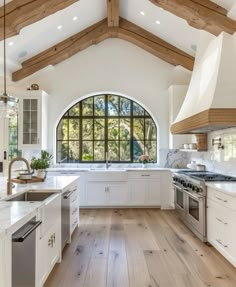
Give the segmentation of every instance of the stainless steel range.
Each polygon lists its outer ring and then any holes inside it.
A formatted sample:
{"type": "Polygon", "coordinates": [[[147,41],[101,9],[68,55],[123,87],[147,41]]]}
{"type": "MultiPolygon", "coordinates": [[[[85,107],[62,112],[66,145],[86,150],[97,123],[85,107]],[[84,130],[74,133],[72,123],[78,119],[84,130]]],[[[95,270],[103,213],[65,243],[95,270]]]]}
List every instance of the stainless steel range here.
{"type": "Polygon", "coordinates": [[[195,171],[190,170],[186,171],[183,171],[173,174],[173,185],[175,192],[175,207],[180,216],[182,220],[193,232],[197,236],[203,241],[206,241],[206,201],[207,189],[206,182],[219,181],[236,181],[236,177],[227,176],[215,173],[209,172],[195,171]]]}

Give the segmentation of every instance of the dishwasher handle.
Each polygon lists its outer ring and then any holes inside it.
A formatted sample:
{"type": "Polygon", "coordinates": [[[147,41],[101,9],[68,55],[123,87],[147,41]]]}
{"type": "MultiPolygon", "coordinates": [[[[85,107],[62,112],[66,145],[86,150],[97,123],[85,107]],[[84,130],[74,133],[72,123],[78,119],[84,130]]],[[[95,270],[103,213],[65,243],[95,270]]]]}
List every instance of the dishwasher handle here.
{"type": "Polygon", "coordinates": [[[75,188],[74,190],[66,192],[63,194],[63,199],[68,199],[76,190],[75,188]]]}
{"type": "Polygon", "coordinates": [[[42,224],[42,221],[36,221],[30,224],[31,226],[23,235],[17,236],[12,238],[12,241],[15,242],[24,242],[25,239],[38,227],[42,224]],[[34,225],[31,225],[32,224],[34,225]]]}

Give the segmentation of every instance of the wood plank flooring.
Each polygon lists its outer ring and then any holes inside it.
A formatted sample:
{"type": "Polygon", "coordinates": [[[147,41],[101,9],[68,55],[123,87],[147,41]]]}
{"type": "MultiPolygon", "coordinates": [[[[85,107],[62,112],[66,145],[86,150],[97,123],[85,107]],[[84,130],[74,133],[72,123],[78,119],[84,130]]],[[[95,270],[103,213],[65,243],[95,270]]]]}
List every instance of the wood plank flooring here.
{"type": "Polygon", "coordinates": [[[164,211],[157,209],[82,209],[80,215],[80,227],[74,232],[72,243],[66,247],[63,253],[63,260],[61,264],[57,264],[46,282],[45,287],[236,287],[236,269],[221,256],[215,249],[204,244],[197,238],[183,225],[174,211],[164,211]]]}

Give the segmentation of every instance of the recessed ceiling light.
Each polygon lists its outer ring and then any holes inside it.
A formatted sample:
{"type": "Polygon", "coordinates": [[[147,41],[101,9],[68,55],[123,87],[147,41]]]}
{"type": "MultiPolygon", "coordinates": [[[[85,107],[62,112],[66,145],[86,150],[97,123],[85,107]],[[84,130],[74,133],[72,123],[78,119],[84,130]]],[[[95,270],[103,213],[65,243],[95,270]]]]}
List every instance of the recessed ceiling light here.
{"type": "Polygon", "coordinates": [[[58,30],[62,29],[62,25],[58,25],[57,28],[58,30]]]}
{"type": "Polygon", "coordinates": [[[27,54],[28,54],[26,50],[22,51],[18,54],[19,59],[20,58],[24,58],[23,57],[27,56],[27,54]]]}
{"type": "Polygon", "coordinates": [[[12,42],[11,40],[8,44],[9,46],[13,46],[14,44],[13,40],[12,42]]]}
{"type": "Polygon", "coordinates": [[[73,17],[73,21],[75,21],[79,18],[76,16],[75,16],[73,17]]]}
{"type": "Polygon", "coordinates": [[[159,6],[160,10],[164,10],[161,6],[160,8],[159,6]]]}
{"type": "Polygon", "coordinates": [[[161,22],[158,20],[156,20],[155,23],[159,25],[161,22]]]}
{"type": "Polygon", "coordinates": [[[140,11],[140,13],[143,17],[145,14],[145,12],[144,11],[140,11]]]}

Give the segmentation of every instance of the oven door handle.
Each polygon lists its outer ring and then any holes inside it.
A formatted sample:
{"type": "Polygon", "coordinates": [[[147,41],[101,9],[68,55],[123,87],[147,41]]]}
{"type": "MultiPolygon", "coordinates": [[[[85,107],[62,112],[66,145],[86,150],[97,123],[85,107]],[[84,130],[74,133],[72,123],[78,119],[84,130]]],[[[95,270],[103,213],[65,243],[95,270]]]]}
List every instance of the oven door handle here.
{"type": "Polygon", "coordinates": [[[184,190],[179,186],[177,184],[173,183],[173,186],[182,191],[184,190]]]}
{"type": "Polygon", "coordinates": [[[195,195],[188,191],[189,190],[183,189],[184,192],[194,199],[199,201],[200,200],[201,200],[205,197],[200,195],[195,195]]]}

